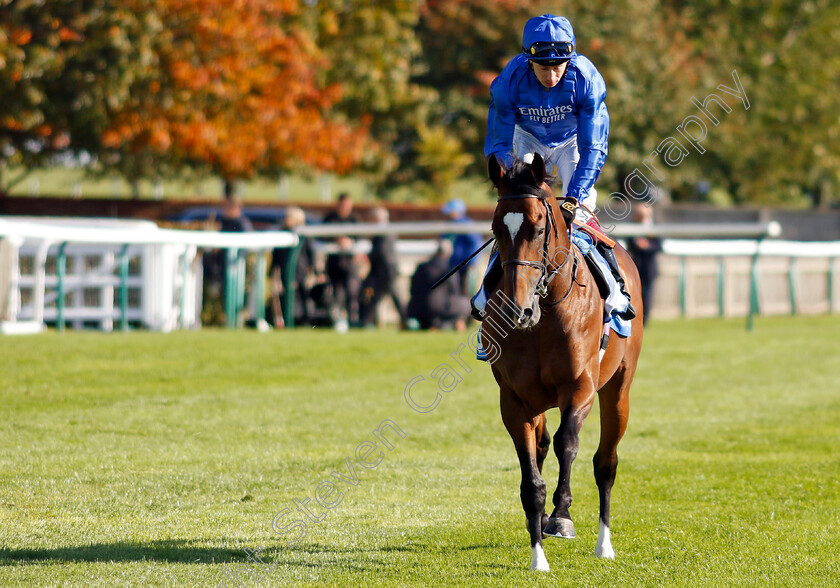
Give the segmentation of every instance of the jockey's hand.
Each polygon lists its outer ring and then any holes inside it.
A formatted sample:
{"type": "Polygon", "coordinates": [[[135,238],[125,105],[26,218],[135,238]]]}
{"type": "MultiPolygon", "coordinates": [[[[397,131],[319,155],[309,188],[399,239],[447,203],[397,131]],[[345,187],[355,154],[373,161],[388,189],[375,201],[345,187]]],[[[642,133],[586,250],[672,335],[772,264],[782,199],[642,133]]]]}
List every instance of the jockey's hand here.
{"type": "Polygon", "coordinates": [[[569,227],[575,217],[577,210],[579,210],[579,205],[577,200],[572,197],[567,197],[561,200],[560,205],[561,212],[566,226],[569,227]]]}

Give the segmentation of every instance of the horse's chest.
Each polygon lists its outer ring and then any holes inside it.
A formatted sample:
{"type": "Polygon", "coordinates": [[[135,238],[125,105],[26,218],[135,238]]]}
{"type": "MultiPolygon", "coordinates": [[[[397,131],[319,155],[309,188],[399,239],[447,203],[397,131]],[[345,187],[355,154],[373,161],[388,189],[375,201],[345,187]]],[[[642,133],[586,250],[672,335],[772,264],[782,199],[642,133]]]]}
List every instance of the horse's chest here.
{"type": "Polygon", "coordinates": [[[499,374],[512,388],[555,388],[573,382],[581,369],[580,362],[575,359],[575,349],[582,348],[582,342],[577,337],[559,332],[548,333],[539,328],[510,335],[498,366],[494,365],[494,369],[498,368],[499,374]]]}

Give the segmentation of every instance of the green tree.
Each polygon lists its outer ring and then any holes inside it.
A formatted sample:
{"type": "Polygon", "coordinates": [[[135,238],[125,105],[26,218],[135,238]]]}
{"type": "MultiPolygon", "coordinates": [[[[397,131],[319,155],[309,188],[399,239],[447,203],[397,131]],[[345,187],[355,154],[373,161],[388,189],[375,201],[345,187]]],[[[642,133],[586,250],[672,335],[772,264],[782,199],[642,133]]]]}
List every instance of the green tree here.
{"type": "Polygon", "coordinates": [[[437,180],[431,183],[434,194],[447,192],[453,181],[463,176],[467,169],[483,174],[483,144],[490,83],[512,50],[508,42],[518,35],[515,15],[524,16],[524,0],[494,0],[418,1],[390,0],[385,2],[330,0],[319,4],[318,43],[333,60],[326,75],[328,80],[341,83],[345,90],[339,107],[352,118],[369,118],[372,135],[379,146],[365,162],[365,169],[380,195],[397,186],[427,183],[432,171],[437,180]],[[433,145],[442,150],[436,156],[432,151],[433,145]]]}
{"type": "Polygon", "coordinates": [[[682,10],[692,22],[705,22],[705,27],[695,26],[691,32],[694,38],[712,48],[711,60],[721,78],[736,69],[752,104],[745,116],[725,121],[720,130],[720,140],[715,145],[715,159],[709,159],[705,172],[726,186],[739,202],[785,202],[803,204],[813,197],[816,203],[826,205],[840,184],[840,125],[837,96],[840,91],[840,34],[840,5],[829,0],[774,0],[767,2],[751,1],[736,3],[702,2],[682,10]]]}
{"type": "Polygon", "coordinates": [[[322,76],[327,83],[340,84],[343,89],[337,108],[350,119],[363,121],[368,124],[374,142],[360,169],[379,194],[384,195],[390,187],[404,184],[413,177],[414,145],[417,139],[417,129],[427,121],[432,104],[438,99],[436,89],[416,83],[413,78],[426,67],[421,54],[422,48],[415,34],[422,2],[401,0],[325,0],[312,9],[311,20],[317,44],[322,50],[327,61],[322,76]]]}
{"type": "Polygon", "coordinates": [[[510,58],[520,51],[522,28],[534,9],[524,0],[431,0],[423,4],[417,33],[423,47],[423,58],[427,66],[416,79],[418,83],[435,88],[440,95],[432,114],[432,122],[446,129],[450,136],[460,141],[462,150],[473,158],[469,172],[481,175],[485,173],[483,150],[489,101],[489,86],[510,58]]]}

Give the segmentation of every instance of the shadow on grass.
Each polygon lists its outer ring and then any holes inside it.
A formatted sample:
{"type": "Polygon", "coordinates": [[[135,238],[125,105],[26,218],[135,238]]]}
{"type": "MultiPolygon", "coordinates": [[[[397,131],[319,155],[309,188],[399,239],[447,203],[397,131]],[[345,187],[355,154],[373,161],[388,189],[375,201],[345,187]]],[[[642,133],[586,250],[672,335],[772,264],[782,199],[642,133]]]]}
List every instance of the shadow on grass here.
{"type": "Polygon", "coordinates": [[[99,543],[87,545],[46,549],[0,549],[0,566],[27,563],[40,563],[45,561],[66,562],[106,562],[151,561],[215,564],[245,561],[246,556],[243,550],[205,547],[199,541],[174,539],[145,542],[134,542],[99,543]]]}

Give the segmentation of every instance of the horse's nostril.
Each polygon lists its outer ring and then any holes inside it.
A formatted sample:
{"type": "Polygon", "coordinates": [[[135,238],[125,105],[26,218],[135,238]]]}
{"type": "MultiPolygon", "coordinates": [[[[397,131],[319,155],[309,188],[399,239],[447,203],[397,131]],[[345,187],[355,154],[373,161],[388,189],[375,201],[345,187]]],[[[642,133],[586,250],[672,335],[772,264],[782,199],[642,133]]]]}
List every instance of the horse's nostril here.
{"type": "Polygon", "coordinates": [[[521,314],[519,318],[519,325],[523,325],[529,322],[533,315],[533,311],[531,307],[523,309],[521,314]]]}

